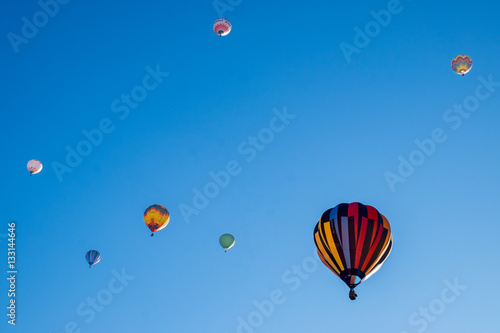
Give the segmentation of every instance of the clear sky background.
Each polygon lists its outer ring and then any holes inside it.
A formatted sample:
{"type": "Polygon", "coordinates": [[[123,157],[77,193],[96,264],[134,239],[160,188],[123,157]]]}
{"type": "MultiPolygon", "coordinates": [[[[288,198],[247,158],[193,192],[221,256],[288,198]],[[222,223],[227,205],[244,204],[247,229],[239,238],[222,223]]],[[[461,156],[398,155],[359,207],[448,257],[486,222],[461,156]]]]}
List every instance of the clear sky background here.
{"type": "Polygon", "coordinates": [[[498,3],[490,2],[402,0],[385,26],[371,24],[373,11],[388,10],[388,1],[236,1],[217,11],[211,1],[69,1],[44,22],[38,1],[2,2],[0,29],[4,37],[1,45],[1,181],[0,268],[1,331],[49,333],[74,332],[298,332],[498,332],[498,287],[493,283],[500,272],[498,259],[499,145],[500,81],[498,3]],[[324,211],[340,203],[355,201],[376,207],[390,221],[394,239],[394,249],[379,272],[356,288],[359,299],[350,302],[345,284],[317,260],[312,230],[324,211]],[[7,324],[7,222],[16,221],[17,264],[16,327],[7,324]],[[213,181],[209,173],[223,171],[231,160],[238,164],[238,172],[206,202],[193,203],[195,192],[213,181]],[[172,213],[169,225],[151,238],[142,213],[151,204],[162,204],[172,213]],[[108,131],[82,160],[67,164],[68,149],[85,149],[85,132],[97,129],[104,120],[108,131]],[[162,72],[157,86],[132,108],[121,102],[122,95],[140,92],[149,68],[162,72]],[[475,65],[464,78],[451,70],[450,62],[455,55],[468,54],[475,65]],[[218,38],[211,26],[221,13],[234,25],[230,35],[218,38]],[[415,142],[428,140],[437,128],[441,139],[425,156],[415,142]],[[237,244],[225,254],[217,241],[222,233],[233,233],[237,244]],[[32,157],[43,161],[43,172],[30,177],[25,165],[32,157]],[[89,269],[83,256],[92,248],[102,254],[101,262],[89,269]],[[356,38],[356,27],[364,31],[367,24],[373,29],[363,45],[356,38]],[[340,43],[359,47],[347,62],[340,43]],[[39,25],[37,33],[22,27],[35,16],[39,25]],[[399,165],[412,156],[418,165],[411,171],[399,165]],[[465,103],[473,112],[455,113],[452,106],[465,103]],[[249,142],[260,133],[265,141],[256,150],[249,142]],[[21,44],[11,43],[11,32],[24,39],[21,44]],[[270,122],[281,129],[269,137],[270,122]],[[286,125],[275,113],[289,113],[286,125]],[[400,178],[391,185],[386,178],[389,173],[400,178]],[[65,164],[65,173],[54,168],[65,164]]]}

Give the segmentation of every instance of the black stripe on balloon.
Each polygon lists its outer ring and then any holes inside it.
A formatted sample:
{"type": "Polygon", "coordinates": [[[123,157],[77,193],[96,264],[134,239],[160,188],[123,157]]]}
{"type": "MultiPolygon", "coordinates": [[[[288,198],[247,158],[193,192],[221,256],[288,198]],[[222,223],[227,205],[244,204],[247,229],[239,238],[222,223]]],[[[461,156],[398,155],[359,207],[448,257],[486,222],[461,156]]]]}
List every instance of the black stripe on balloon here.
{"type": "Polygon", "coordinates": [[[377,220],[378,218],[377,222],[382,226],[383,226],[383,219],[381,214],[377,211],[377,220]]]}
{"type": "MultiPolygon", "coordinates": [[[[381,223],[381,220],[377,218],[378,219],[374,221],[374,234],[377,235],[380,229],[383,228],[383,223],[381,223]]],[[[375,242],[376,238],[376,235],[373,241],[375,242]]]]}
{"type": "Polygon", "coordinates": [[[373,249],[373,250],[370,256],[367,256],[367,258],[365,258],[366,268],[370,267],[371,263],[373,262],[377,255],[376,248],[377,244],[375,244],[377,238],[378,230],[380,230],[380,228],[376,222],[374,222],[373,225],[374,229],[373,232],[374,238],[373,242],[370,242],[370,250],[373,249]]]}
{"type": "MultiPolygon", "coordinates": [[[[360,211],[359,222],[361,226],[362,218],[363,217],[365,217],[369,222],[368,217],[368,208],[364,205],[360,204],[360,211]]],[[[367,238],[367,237],[366,233],[365,236],[365,242],[367,238]]],[[[370,238],[369,238],[370,240],[372,239],[370,238]]]]}
{"type": "Polygon", "coordinates": [[[373,230],[374,222],[372,219],[367,219],[367,224],[364,242],[363,243],[362,245],[360,244],[362,247],[362,252],[361,254],[359,266],[360,268],[364,266],[364,262],[367,260],[367,256],[370,248],[371,238],[373,234],[373,230]]]}
{"type": "Polygon", "coordinates": [[[342,224],[341,221],[341,217],[346,216],[348,216],[348,209],[350,204],[343,203],[338,205],[337,216],[336,214],[335,221],[337,221],[337,222],[339,233],[338,237],[341,245],[344,246],[343,241],[343,239],[341,235],[343,234],[342,224]]]}
{"type": "Polygon", "coordinates": [[[349,204],[343,203],[338,205],[337,216],[335,217],[336,219],[340,217],[341,216],[347,216],[348,214],[348,210],[349,204]]]}
{"type": "Polygon", "coordinates": [[[388,236],[388,231],[387,229],[383,229],[382,232],[382,234],[378,244],[376,246],[375,250],[372,255],[368,263],[367,268],[374,264],[383,249],[383,247],[388,236]]]}
{"type": "Polygon", "coordinates": [[[381,263],[383,263],[385,261],[389,254],[392,248],[392,239],[389,240],[389,245],[387,247],[385,251],[381,257],[379,261],[381,263]]]}
{"type": "Polygon", "coordinates": [[[333,208],[326,210],[322,215],[319,222],[322,222],[320,223],[326,222],[330,220],[330,216],[332,209],[333,208]]]}
{"type": "MultiPolygon", "coordinates": [[[[364,216],[359,216],[359,217],[356,222],[357,226],[358,233],[356,238],[356,242],[359,243],[360,239],[362,224],[362,220],[364,216]]],[[[361,244],[357,245],[360,246],[361,246],[361,244]]]]}
{"type": "Polygon", "coordinates": [[[362,216],[367,217],[368,215],[367,209],[368,210],[366,206],[360,203],[358,203],[358,217],[360,218],[362,216]]]}
{"type": "Polygon", "coordinates": [[[351,264],[349,268],[354,268],[355,264],[354,262],[355,260],[356,249],[355,228],[354,223],[356,223],[357,218],[353,216],[349,216],[348,219],[348,227],[349,231],[348,235],[349,245],[350,265],[351,264]]]}

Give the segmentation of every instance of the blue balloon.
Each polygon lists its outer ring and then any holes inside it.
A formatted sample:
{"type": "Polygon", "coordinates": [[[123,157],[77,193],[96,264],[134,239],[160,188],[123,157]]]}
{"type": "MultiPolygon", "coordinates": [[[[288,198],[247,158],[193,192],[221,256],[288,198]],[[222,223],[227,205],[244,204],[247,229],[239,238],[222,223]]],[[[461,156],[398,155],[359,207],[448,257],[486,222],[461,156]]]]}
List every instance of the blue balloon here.
{"type": "Polygon", "coordinates": [[[87,252],[85,258],[89,265],[89,268],[93,265],[98,263],[101,259],[101,256],[99,252],[95,250],[91,250],[87,252]]]}

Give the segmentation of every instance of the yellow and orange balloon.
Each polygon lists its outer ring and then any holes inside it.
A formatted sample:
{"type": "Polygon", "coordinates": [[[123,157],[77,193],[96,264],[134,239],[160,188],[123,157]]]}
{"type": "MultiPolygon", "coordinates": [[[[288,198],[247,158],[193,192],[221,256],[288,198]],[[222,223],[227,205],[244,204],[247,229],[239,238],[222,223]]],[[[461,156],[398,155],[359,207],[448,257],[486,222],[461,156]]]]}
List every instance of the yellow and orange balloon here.
{"type": "Polygon", "coordinates": [[[463,55],[458,55],[454,57],[452,61],[451,66],[454,72],[463,76],[471,70],[472,66],[472,61],[470,57],[462,54],[463,55]]]}
{"type": "Polygon", "coordinates": [[[152,232],[151,236],[153,236],[155,232],[161,230],[166,227],[170,219],[170,215],[168,211],[165,207],[161,205],[156,204],[150,206],[145,210],[144,215],[144,219],[145,223],[152,232]]]}

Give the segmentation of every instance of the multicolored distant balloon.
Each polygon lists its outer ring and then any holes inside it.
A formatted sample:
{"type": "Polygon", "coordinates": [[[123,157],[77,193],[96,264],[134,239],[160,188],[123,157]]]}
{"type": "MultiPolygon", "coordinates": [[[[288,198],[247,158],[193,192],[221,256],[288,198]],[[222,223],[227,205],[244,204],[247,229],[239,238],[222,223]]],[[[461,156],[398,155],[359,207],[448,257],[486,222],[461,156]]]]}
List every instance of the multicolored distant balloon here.
{"type": "Polygon", "coordinates": [[[214,32],[220,36],[224,36],[228,35],[231,30],[232,27],[230,22],[226,19],[222,18],[219,18],[214,22],[213,27],[214,32]]]}
{"type": "Polygon", "coordinates": [[[95,250],[91,250],[86,253],[85,257],[89,265],[89,268],[91,268],[91,266],[96,264],[101,261],[101,256],[99,252],[95,250]]]}
{"type": "Polygon", "coordinates": [[[169,222],[170,216],[168,210],[164,207],[160,205],[155,204],[150,206],[145,210],[144,215],[144,220],[146,224],[151,231],[152,232],[151,236],[154,236],[154,232],[158,231],[166,227],[169,222]]]}
{"type": "Polygon", "coordinates": [[[224,235],[220,236],[219,241],[220,245],[224,248],[225,252],[227,252],[227,250],[234,246],[235,242],[235,237],[230,234],[222,234],[224,235]]]}
{"type": "Polygon", "coordinates": [[[458,74],[460,74],[463,76],[471,70],[472,65],[472,61],[470,57],[466,55],[458,55],[452,60],[451,65],[452,69],[458,74]]]}
{"type": "Polygon", "coordinates": [[[27,168],[30,172],[30,177],[32,174],[36,174],[38,173],[42,170],[43,166],[41,162],[40,161],[36,159],[31,159],[27,164],[27,168]]]}
{"type": "Polygon", "coordinates": [[[351,289],[349,295],[351,300],[356,299],[355,287],[367,279],[379,269],[386,259],[391,251],[393,243],[391,229],[388,220],[373,207],[355,202],[349,204],[343,203],[325,211],[314,229],[314,239],[320,260],[351,289]]]}

